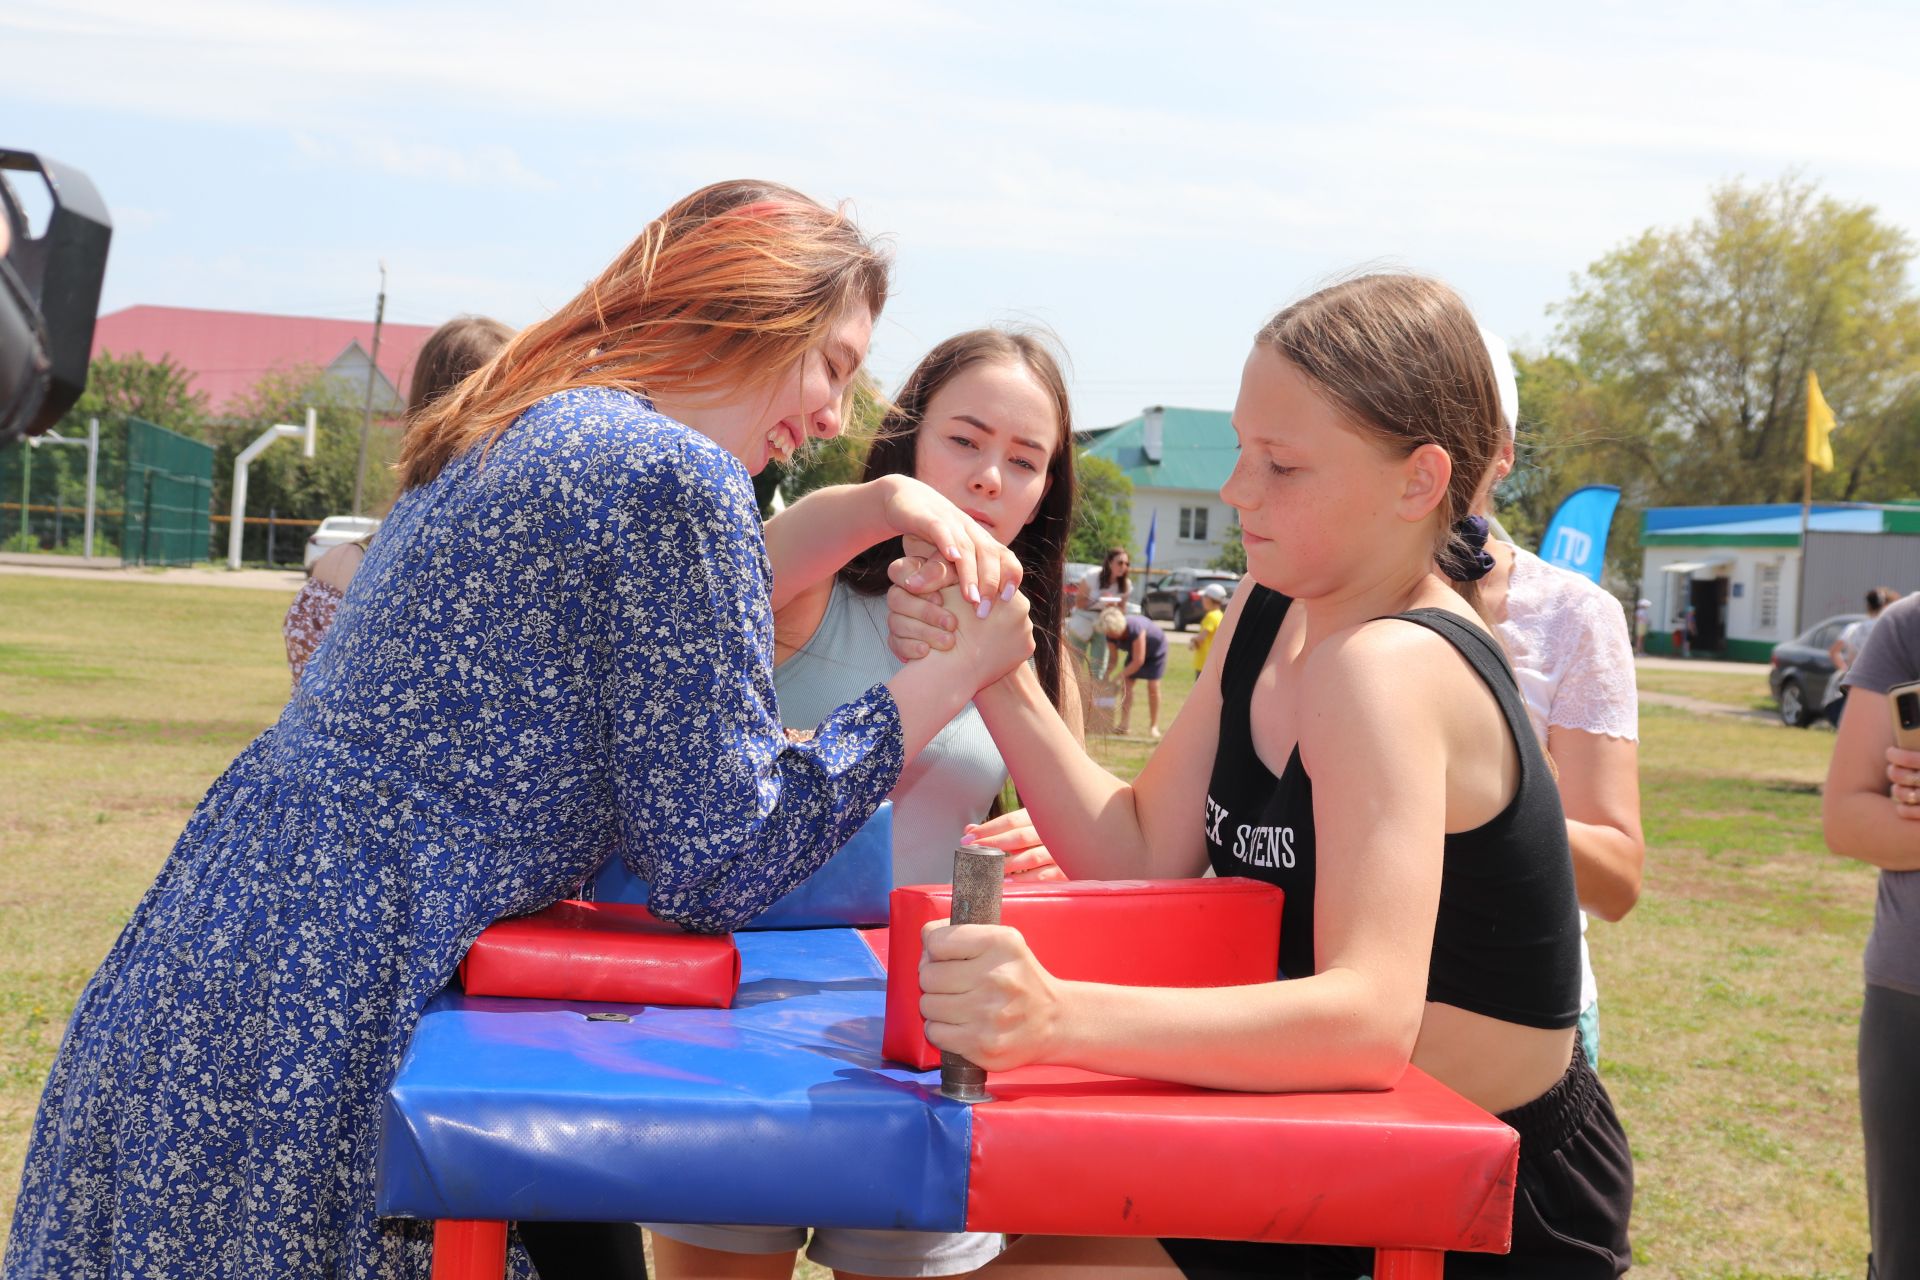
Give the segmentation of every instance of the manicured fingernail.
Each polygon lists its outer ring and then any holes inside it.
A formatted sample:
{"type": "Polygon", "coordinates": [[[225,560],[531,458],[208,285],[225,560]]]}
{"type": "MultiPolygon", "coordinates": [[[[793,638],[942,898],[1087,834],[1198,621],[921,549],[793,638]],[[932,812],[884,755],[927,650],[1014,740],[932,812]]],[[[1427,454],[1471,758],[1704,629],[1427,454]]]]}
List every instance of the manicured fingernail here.
{"type": "Polygon", "coordinates": [[[976,839],[974,834],[969,830],[959,841],[960,845],[965,846],[974,844],[976,839]]]}
{"type": "Polygon", "coordinates": [[[945,554],[948,559],[957,561],[961,556],[957,547],[949,544],[945,549],[945,554]]]}
{"type": "Polygon", "coordinates": [[[989,600],[981,600],[978,604],[976,611],[977,618],[984,619],[988,617],[990,612],[992,602],[989,600]]]}
{"type": "MultiPolygon", "coordinates": [[[[963,591],[963,595],[968,601],[977,605],[981,604],[981,597],[976,584],[968,584],[963,591]]],[[[979,616],[984,617],[984,611],[979,616]]]]}

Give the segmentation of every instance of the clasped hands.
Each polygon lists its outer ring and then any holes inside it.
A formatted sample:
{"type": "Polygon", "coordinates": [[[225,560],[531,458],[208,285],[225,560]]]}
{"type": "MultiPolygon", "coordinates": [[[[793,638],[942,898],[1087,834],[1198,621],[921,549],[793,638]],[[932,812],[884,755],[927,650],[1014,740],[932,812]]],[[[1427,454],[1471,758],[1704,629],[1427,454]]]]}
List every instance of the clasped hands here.
{"type": "MultiPolygon", "coordinates": [[[[958,1053],[987,1070],[1003,1070],[1056,1056],[1063,1037],[1065,1007],[1061,984],[1036,960],[1021,933],[1007,926],[958,925],[940,919],[925,926],[919,975],[922,992],[920,1007],[929,1042],[943,1051],[958,1053]]],[[[889,627],[891,648],[903,662],[967,647],[1015,603],[1028,645],[1009,671],[1032,652],[1031,626],[1014,577],[997,593],[992,591],[991,568],[981,560],[975,581],[987,589],[970,591],[964,577],[967,557],[910,534],[903,538],[904,555],[890,566],[889,627]]],[[[982,824],[970,824],[964,841],[1006,851],[1008,878],[1064,879],[1023,809],[982,824]]]]}
{"type": "Polygon", "coordinates": [[[936,642],[912,646],[892,639],[892,648],[904,662],[925,658],[937,649],[961,659],[976,677],[975,689],[992,683],[1031,657],[1034,643],[1027,599],[1018,591],[1024,572],[1018,558],[977,523],[928,486],[904,477],[894,477],[883,498],[887,525],[901,534],[905,554],[890,566],[889,609],[911,608],[917,618],[938,618],[936,642]]]}
{"type": "MultiPolygon", "coordinates": [[[[962,612],[949,607],[953,601],[941,597],[959,581],[959,569],[954,557],[937,555],[933,546],[908,534],[903,540],[905,554],[889,566],[890,589],[888,593],[890,646],[901,661],[914,661],[953,648],[959,636],[962,612]]],[[[995,848],[1007,854],[1006,873],[1009,879],[1064,880],[1066,876],[1055,863],[1023,808],[981,824],[969,824],[963,842],[995,848]]],[[[987,615],[986,604],[973,611],[979,616],[987,615]]],[[[984,597],[990,606],[993,597],[984,597]]]]}

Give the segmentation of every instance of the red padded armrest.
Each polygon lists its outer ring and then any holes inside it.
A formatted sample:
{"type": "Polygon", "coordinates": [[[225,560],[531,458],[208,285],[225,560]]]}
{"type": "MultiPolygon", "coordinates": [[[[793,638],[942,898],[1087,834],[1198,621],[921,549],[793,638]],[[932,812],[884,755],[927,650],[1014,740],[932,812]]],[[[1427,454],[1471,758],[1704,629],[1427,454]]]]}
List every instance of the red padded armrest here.
{"type": "Polygon", "coordinates": [[[686,933],[637,905],[564,900],[538,913],[498,921],[478,935],[458,971],[467,994],[604,1002],[725,1008],[730,1006],[739,981],[740,959],[731,935],[707,936],[686,933]]]}
{"type": "MultiPolygon", "coordinates": [[[[1139,986],[1206,987],[1250,984],[1277,979],[1282,891],[1249,878],[1152,881],[1007,882],[1004,887],[1002,922],[1020,930],[1037,958],[1052,973],[1064,979],[1139,986]]],[[[950,913],[950,885],[897,888],[891,896],[883,1054],[917,1070],[929,1070],[939,1064],[939,1052],[926,1041],[920,1007],[921,927],[950,913]]]]}
{"type": "Polygon", "coordinates": [[[1508,1251],[1519,1142],[1515,1131],[1412,1067],[1390,1091],[1323,1094],[1246,1094],[1098,1075],[1061,1067],[1026,1067],[991,1077],[992,1102],[973,1108],[967,1229],[1069,1235],[1179,1235],[1231,1240],[1297,1241],[1432,1250],[1508,1251]]]}

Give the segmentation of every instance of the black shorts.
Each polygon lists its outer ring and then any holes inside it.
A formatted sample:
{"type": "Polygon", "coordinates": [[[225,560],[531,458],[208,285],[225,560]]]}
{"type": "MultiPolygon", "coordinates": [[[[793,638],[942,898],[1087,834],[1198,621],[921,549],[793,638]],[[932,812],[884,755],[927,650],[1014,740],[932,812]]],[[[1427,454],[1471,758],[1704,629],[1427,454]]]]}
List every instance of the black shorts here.
{"type": "MultiPolygon", "coordinates": [[[[1605,1090],[1577,1041],[1567,1073],[1546,1095],[1498,1117],[1520,1134],[1520,1152],[1513,1210],[1513,1245],[1510,1254],[1447,1253],[1444,1272],[1448,1280],[1535,1277],[1605,1280],[1621,1275],[1632,1262],[1627,1230],[1634,1188],[1630,1148],[1605,1090]]],[[[1372,1273],[1374,1257],[1371,1249],[1179,1239],[1160,1241],[1181,1272],[1192,1280],[1223,1280],[1254,1276],[1278,1280],[1347,1280],[1372,1273]]]]}

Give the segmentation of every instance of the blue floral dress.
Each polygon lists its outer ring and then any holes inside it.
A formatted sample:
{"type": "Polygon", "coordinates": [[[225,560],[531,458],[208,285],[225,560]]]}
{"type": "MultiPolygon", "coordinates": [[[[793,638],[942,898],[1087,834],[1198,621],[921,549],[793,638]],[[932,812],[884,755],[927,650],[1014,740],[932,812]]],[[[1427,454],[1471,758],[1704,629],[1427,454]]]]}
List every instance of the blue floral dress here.
{"type": "Polygon", "coordinates": [[[426,1277],[427,1226],[374,1217],[379,1105],[425,1002],[448,981],[471,939],[497,917],[536,910],[573,890],[613,850],[652,883],[654,910],[697,930],[726,930],[797,885],[866,819],[895,784],[902,763],[899,712],[883,686],[835,712],[807,744],[788,743],[777,717],[767,559],[748,474],[731,455],[627,393],[581,389],[539,401],[489,451],[468,453],[396,505],[286,711],[217,780],[77,1005],[39,1106],[3,1268],[5,1279],[426,1277]]]}

